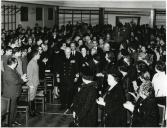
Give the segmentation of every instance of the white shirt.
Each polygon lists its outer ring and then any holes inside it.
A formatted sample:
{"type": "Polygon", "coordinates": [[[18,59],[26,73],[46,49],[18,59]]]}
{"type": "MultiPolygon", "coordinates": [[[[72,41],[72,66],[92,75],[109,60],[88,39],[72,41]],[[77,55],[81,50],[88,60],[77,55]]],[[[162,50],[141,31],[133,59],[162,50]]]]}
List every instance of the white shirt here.
{"type": "Polygon", "coordinates": [[[158,97],[167,96],[167,75],[166,77],[165,72],[158,72],[160,73],[156,73],[153,78],[152,81],[153,86],[155,91],[155,96],[158,97]]]}

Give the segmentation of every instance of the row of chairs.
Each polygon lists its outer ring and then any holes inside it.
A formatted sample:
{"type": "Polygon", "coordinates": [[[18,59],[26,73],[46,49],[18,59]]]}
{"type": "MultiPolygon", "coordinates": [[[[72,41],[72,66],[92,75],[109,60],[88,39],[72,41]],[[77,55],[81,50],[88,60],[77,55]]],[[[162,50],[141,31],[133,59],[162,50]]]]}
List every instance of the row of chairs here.
{"type": "MultiPolygon", "coordinates": [[[[46,70],[45,74],[45,78],[44,80],[40,80],[40,84],[37,89],[37,94],[35,98],[35,107],[37,107],[37,104],[41,104],[42,112],[43,113],[45,113],[46,107],[46,102],[52,103],[53,99],[53,96],[52,91],[54,87],[54,75],[51,71],[47,70],[46,70]],[[41,93],[38,93],[39,92],[41,93]]],[[[28,126],[29,114],[30,99],[29,96],[29,87],[27,86],[22,86],[22,92],[19,98],[19,101],[17,105],[17,113],[24,113],[25,115],[25,126],[28,126]]],[[[8,98],[2,97],[1,99],[1,103],[5,104],[4,108],[1,107],[1,117],[3,117],[5,118],[4,124],[0,123],[4,126],[8,126],[9,122],[10,104],[10,99],[8,98]],[[4,109],[6,110],[3,110],[4,109]]]]}

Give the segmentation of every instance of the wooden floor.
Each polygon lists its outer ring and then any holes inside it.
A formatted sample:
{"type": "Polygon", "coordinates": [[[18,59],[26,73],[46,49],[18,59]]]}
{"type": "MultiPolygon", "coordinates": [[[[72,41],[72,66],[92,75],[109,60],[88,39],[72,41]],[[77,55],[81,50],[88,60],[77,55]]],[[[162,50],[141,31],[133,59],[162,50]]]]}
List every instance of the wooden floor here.
{"type": "MultiPolygon", "coordinates": [[[[65,110],[60,111],[60,105],[61,104],[53,102],[55,103],[51,104],[47,103],[46,106],[46,111],[45,113],[41,113],[41,115],[34,117],[30,117],[29,116],[28,127],[68,127],[70,123],[71,122],[73,121],[72,114],[72,112],[70,112],[66,114],[64,114],[65,110]]],[[[16,120],[22,124],[21,128],[22,127],[25,127],[25,115],[23,114],[18,114],[16,120]]],[[[40,111],[40,108],[36,109],[40,111]]]]}

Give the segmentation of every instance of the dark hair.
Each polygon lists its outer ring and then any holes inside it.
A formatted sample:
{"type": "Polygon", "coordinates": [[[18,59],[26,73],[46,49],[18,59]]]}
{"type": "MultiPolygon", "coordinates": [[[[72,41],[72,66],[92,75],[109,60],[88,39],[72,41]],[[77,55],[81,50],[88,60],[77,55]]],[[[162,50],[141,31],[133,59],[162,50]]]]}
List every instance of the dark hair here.
{"type": "Polygon", "coordinates": [[[165,63],[162,61],[158,61],[156,64],[155,68],[160,71],[162,72],[165,71],[166,67],[165,63]]]}
{"type": "Polygon", "coordinates": [[[32,50],[31,56],[32,58],[40,52],[38,50],[34,50],[33,52],[32,50]]]}
{"type": "Polygon", "coordinates": [[[122,55],[124,56],[128,56],[129,54],[129,53],[126,49],[122,49],[121,52],[122,55]]]}
{"type": "Polygon", "coordinates": [[[114,70],[114,72],[111,68],[110,70],[108,70],[107,74],[110,75],[112,75],[114,77],[115,81],[120,82],[122,78],[122,74],[117,70],[114,70]]]}
{"type": "Polygon", "coordinates": [[[108,54],[108,58],[111,62],[115,62],[115,56],[113,52],[109,51],[108,51],[104,54],[108,54]]]}
{"type": "Polygon", "coordinates": [[[21,52],[21,48],[20,47],[17,47],[13,48],[13,54],[15,54],[17,52],[21,52]]]}
{"type": "Polygon", "coordinates": [[[80,47],[79,48],[81,52],[82,48],[85,48],[87,52],[89,50],[87,46],[83,45],[80,47]]]}
{"type": "Polygon", "coordinates": [[[140,75],[141,78],[145,80],[150,80],[150,73],[147,71],[143,72],[141,72],[140,75]]]}
{"type": "Polygon", "coordinates": [[[87,80],[93,80],[93,71],[89,65],[88,63],[84,63],[81,65],[85,65],[81,67],[81,74],[82,78],[86,79],[87,80]]]}
{"type": "Polygon", "coordinates": [[[4,49],[6,48],[2,45],[1,44],[1,49],[5,50],[4,49]]]}
{"type": "Polygon", "coordinates": [[[5,52],[13,49],[9,46],[8,46],[5,48],[5,52]]]}
{"type": "Polygon", "coordinates": [[[118,68],[119,70],[124,72],[128,72],[128,65],[124,62],[122,62],[118,64],[118,68]]]}
{"type": "Polygon", "coordinates": [[[7,61],[7,65],[11,65],[17,63],[17,59],[13,57],[9,57],[7,61]]]}
{"type": "Polygon", "coordinates": [[[136,65],[136,66],[138,70],[138,71],[143,72],[144,72],[148,71],[148,67],[146,63],[143,61],[138,61],[136,65]]]}
{"type": "Polygon", "coordinates": [[[24,46],[22,47],[21,48],[21,52],[23,52],[28,51],[28,47],[24,46]]]}
{"type": "Polygon", "coordinates": [[[96,54],[94,54],[93,57],[93,59],[97,60],[95,61],[100,61],[101,59],[100,55],[96,54]]]}

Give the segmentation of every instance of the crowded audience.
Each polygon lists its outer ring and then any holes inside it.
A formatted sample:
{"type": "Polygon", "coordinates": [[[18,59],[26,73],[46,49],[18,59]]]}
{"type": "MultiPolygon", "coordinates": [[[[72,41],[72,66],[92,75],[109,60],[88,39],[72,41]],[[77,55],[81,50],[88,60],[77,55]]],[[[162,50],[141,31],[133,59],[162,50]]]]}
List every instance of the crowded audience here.
{"type": "Polygon", "coordinates": [[[20,23],[16,30],[11,30],[7,31],[3,29],[1,35],[1,95],[11,98],[11,111],[10,126],[13,126],[19,123],[15,121],[17,101],[19,97],[21,86],[28,86],[30,89],[30,116],[38,116],[38,115],[34,107],[34,99],[37,93],[37,89],[40,82],[38,81],[45,79],[45,70],[49,69],[53,72],[55,81],[56,81],[52,93],[60,97],[61,105],[61,110],[72,110],[75,122],[74,126],[89,127],[103,126],[112,127],[123,127],[130,126],[145,127],[150,126],[154,127],[158,126],[159,117],[158,112],[158,104],[166,105],[167,84],[166,71],[166,31],[164,27],[158,28],[155,26],[152,28],[147,25],[137,25],[133,22],[124,24],[120,23],[116,25],[118,26],[106,25],[101,26],[99,25],[92,26],[91,24],[77,22],[75,25],[70,24],[64,25],[59,28],[55,25],[53,28],[41,27],[36,23],[34,28],[28,27],[24,29],[20,23]],[[101,112],[101,116],[98,115],[98,108],[101,112]]]}

